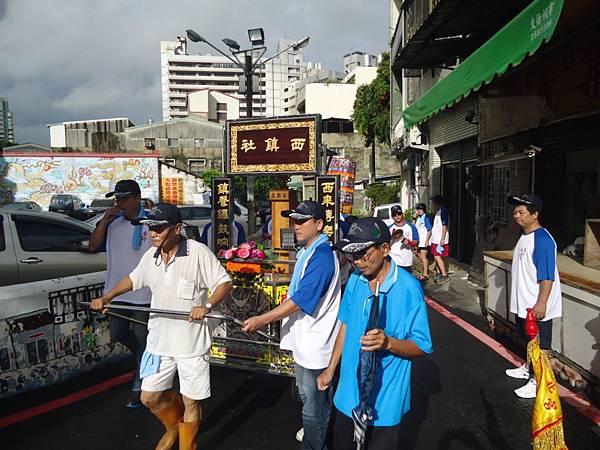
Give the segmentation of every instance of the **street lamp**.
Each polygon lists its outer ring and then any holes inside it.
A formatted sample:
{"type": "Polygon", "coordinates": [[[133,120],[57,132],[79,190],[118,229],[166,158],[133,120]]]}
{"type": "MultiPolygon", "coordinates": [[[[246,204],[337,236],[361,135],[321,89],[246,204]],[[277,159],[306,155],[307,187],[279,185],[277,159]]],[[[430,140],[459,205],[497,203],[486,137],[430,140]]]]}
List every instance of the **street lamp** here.
{"type": "MultiPolygon", "coordinates": [[[[186,30],[187,37],[194,42],[203,42],[225,57],[235,65],[243,70],[245,81],[245,89],[246,117],[253,117],[253,75],[259,66],[268,62],[275,58],[289,49],[298,50],[305,47],[309,42],[309,37],[305,37],[295,42],[266,59],[260,60],[266,52],[264,32],[262,28],[248,29],[248,35],[252,48],[250,49],[240,50],[240,45],[234,40],[225,37],[222,41],[230,50],[233,57],[228,55],[193,30],[189,29],[186,30]],[[253,59],[254,51],[262,51],[254,63],[253,59]],[[244,55],[244,63],[237,56],[242,54],[244,55]]],[[[247,186],[248,214],[248,230],[250,235],[256,231],[256,220],[254,200],[254,192],[253,177],[249,176],[247,186]]]]}

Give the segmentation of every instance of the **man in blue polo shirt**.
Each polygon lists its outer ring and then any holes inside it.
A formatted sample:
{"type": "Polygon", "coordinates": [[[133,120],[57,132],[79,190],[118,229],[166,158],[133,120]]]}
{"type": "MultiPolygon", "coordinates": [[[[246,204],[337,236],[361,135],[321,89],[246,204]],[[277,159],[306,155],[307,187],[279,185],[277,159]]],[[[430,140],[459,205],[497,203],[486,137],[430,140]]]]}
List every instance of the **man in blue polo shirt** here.
{"type": "Polygon", "coordinates": [[[329,389],[335,370],[341,357],[340,379],[333,401],[338,411],[334,433],[336,450],[354,449],[352,411],[359,403],[359,387],[357,373],[361,352],[377,352],[379,369],[374,378],[381,381],[374,384],[370,395],[373,418],[368,424],[368,450],[401,448],[399,426],[403,415],[409,411],[411,386],[410,378],[412,358],[431,353],[432,349],[427,312],[422,289],[418,280],[399,268],[389,256],[391,237],[388,228],[382,220],[370,217],[359,220],[352,224],[347,237],[341,240],[337,247],[353,261],[358,270],[353,273],[348,282],[340,308],[339,319],[342,323],[329,364],[317,380],[318,389],[329,389]],[[380,328],[365,331],[377,285],[379,285],[380,328]]]}
{"type": "Polygon", "coordinates": [[[295,364],[296,383],[303,404],[302,413],[303,429],[297,435],[297,439],[302,441],[302,449],[322,450],[326,448],[326,436],[330,418],[332,392],[330,388],[317,389],[317,378],[329,363],[340,324],[337,319],[341,293],[339,264],[327,235],[322,233],[325,221],[325,210],[320,203],[313,201],[303,201],[295,209],[281,212],[284,217],[288,217],[293,221],[295,236],[302,248],[298,253],[286,301],[267,313],[247,319],[243,328],[244,332],[251,332],[264,327],[272,322],[283,319],[280,348],[292,351],[295,364]]]}

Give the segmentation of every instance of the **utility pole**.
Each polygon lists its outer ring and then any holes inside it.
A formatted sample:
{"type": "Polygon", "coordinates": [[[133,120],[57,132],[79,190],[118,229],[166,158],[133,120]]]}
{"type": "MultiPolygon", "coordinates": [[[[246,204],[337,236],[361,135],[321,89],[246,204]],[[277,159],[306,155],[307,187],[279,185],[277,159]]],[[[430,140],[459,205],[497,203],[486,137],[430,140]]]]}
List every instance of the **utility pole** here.
{"type": "MultiPolygon", "coordinates": [[[[245,78],[246,91],[245,95],[246,101],[246,116],[249,118],[253,117],[253,59],[252,50],[248,50],[245,54],[244,74],[245,78]]],[[[248,236],[256,232],[256,214],[254,196],[254,176],[247,176],[247,199],[248,221],[248,236]]]]}

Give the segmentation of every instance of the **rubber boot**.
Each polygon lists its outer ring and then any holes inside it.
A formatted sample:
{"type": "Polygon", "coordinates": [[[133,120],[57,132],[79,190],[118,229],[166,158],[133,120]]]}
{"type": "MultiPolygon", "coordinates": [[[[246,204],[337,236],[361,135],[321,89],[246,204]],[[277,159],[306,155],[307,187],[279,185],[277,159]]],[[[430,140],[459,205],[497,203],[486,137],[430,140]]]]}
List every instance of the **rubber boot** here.
{"type": "Polygon", "coordinates": [[[179,421],[179,450],[196,450],[196,438],[198,433],[199,425],[199,421],[187,422],[179,421]]]}
{"type": "Polygon", "coordinates": [[[156,450],[169,450],[173,448],[177,440],[179,433],[179,421],[182,420],[184,412],[184,406],[181,397],[177,394],[171,391],[169,405],[157,411],[152,409],[151,411],[162,423],[165,427],[165,432],[156,446],[156,450]]]}

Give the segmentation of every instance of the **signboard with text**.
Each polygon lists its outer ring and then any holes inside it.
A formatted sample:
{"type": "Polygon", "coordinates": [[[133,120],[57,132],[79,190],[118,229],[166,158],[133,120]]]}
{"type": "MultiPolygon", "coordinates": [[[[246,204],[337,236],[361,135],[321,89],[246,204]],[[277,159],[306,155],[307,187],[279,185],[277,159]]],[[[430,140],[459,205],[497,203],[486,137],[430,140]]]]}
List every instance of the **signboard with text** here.
{"type": "Polygon", "coordinates": [[[318,176],[316,179],[316,183],[317,201],[322,204],[325,210],[325,222],[323,232],[328,235],[332,242],[338,242],[337,230],[339,229],[340,203],[340,182],[338,176],[318,176]]]}
{"type": "Polygon", "coordinates": [[[226,169],[228,175],[247,174],[289,173],[296,174],[313,174],[317,172],[319,159],[318,150],[321,138],[320,131],[320,116],[315,115],[275,118],[244,119],[226,122],[226,169]]]}
{"type": "Polygon", "coordinates": [[[226,250],[232,246],[233,205],[233,179],[225,177],[216,177],[212,179],[212,211],[213,215],[212,219],[213,233],[212,231],[213,247],[216,253],[221,250],[226,250]]]}

